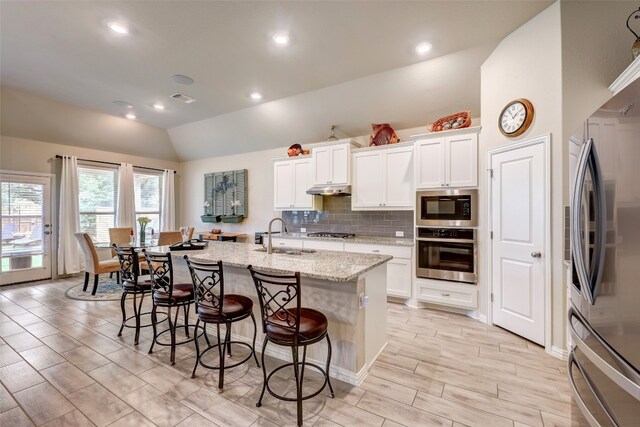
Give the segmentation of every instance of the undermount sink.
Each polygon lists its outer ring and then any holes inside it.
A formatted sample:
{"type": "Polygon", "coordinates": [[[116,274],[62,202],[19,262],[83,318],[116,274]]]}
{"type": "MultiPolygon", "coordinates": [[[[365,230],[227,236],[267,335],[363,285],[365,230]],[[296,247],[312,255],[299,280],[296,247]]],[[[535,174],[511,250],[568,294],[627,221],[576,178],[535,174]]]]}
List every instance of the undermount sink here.
{"type": "MultiPolygon", "coordinates": [[[[315,253],[317,250],[309,249],[290,248],[286,247],[272,248],[272,254],[280,254],[295,255],[299,255],[315,253]]],[[[267,253],[267,249],[263,247],[254,250],[254,251],[267,253]]]]}

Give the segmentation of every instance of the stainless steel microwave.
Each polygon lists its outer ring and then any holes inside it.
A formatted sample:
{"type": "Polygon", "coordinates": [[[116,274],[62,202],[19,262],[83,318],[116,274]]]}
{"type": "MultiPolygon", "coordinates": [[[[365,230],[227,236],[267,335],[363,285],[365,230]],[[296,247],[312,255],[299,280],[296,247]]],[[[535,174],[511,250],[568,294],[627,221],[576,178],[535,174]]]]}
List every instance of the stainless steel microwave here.
{"type": "Polygon", "coordinates": [[[416,207],[416,226],[453,227],[477,227],[478,191],[474,189],[462,189],[460,190],[450,189],[448,190],[426,191],[417,192],[416,207]]]}

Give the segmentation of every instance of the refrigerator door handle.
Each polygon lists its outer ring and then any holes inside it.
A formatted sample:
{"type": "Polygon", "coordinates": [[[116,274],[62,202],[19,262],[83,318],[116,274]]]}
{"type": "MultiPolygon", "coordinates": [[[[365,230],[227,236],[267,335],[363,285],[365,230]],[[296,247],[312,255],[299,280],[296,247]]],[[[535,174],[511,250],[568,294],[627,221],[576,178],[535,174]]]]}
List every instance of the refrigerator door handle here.
{"type": "Polygon", "coordinates": [[[591,304],[594,305],[599,291],[603,272],[606,250],[606,236],[607,228],[606,209],[605,188],[596,147],[591,139],[590,163],[593,183],[594,205],[596,212],[595,224],[596,226],[593,258],[591,275],[590,280],[591,304]]]}
{"type": "Polygon", "coordinates": [[[588,165],[589,155],[593,142],[590,138],[584,145],[580,154],[576,171],[576,177],[574,182],[571,218],[572,219],[570,231],[572,254],[577,276],[581,286],[580,290],[589,303],[593,303],[589,286],[589,279],[587,270],[584,264],[584,249],[581,237],[582,197],[586,176],[586,172],[588,165]]]}
{"type": "Polygon", "coordinates": [[[573,366],[575,365],[580,373],[596,401],[602,410],[607,416],[612,425],[618,427],[619,425],[612,417],[601,400],[585,372],[583,367],[579,363],[575,357],[573,349],[569,354],[568,363],[568,374],[569,384],[576,403],[585,418],[591,427],[602,427],[593,415],[586,404],[583,400],[578,391],[573,376],[573,366]]]}
{"type": "Polygon", "coordinates": [[[592,363],[600,369],[603,373],[620,387],[635,398],[640,401],[640,376],[634,373],[634,368],[630,366],[627,362],[615,353],[611,348],[593,329],[578,311],[571,307],[569,311],[568,319],[571,336],[577,346],[592,363]],[[572,321],[574,318],[592,335],[615,361],[616,363],[627,375],[621,372],[606,361],[595,352],[580,336],[576,330],[572,321]]]}

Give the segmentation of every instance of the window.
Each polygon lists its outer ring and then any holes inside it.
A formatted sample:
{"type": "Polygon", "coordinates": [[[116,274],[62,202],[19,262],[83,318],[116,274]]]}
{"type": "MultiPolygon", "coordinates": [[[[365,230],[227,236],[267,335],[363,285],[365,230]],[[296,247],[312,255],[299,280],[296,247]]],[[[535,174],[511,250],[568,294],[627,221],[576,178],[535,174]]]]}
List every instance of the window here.
{"type": "Polygon", "coordinates": [[[147,226],[147,233],[150,233],[152,228],[158,233],[160,229],[161,199],[162,174],[147,172],[134,172],[134,187],[135,201],[136,219],[140,217],[145,216],[152,220],[147,226]]]}
{"type": "MultiPolygon", "coordinates": [[[[79,165],[78,170],[79,194],[80,230],[89,234],[95,242],[110,242],[108,229],[116,226],[116,214],[118,195],[118,167],[103,167],[87,165],[79,165]]],[[[144,216],[149,217],[152,221],[146,226],[149,234],[152,228],[158,233],[160,228],[162,173],[146,172],[134,170],[135,219],[144,216]]]]}
{"type": "Polygon", "coordinates": [[[117,169],[113,168],[95,167],[83,165],[78,167],[79,201],[80,223],[80,230],[89,234],[95,242],[109,242],[109,236],[108,229],[115,226],[115,216],[117,201],[117,169]]]}

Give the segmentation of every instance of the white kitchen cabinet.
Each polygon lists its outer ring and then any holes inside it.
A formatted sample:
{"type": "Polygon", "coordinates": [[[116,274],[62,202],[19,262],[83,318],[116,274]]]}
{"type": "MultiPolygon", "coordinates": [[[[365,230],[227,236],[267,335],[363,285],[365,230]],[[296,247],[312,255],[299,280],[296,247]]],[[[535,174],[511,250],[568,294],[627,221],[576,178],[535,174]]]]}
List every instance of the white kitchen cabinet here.
{"type": "Polygon", "coordinates": [[[399,147],[387,148],[369,148],[353,153],[353,171],[352,210],[413,210],[415,195],[413,184],[413,156],[414,150],[413,143],[406,143],[399,147]]]}
{"type": "Polygon", "coordinates": [[[303,249],[327,250],[340,251],[344,251],[344,242],[337,241],[317,240],[310,240],[308,239],[303,241],[303,249]]]}
{"type": "Polygon", "coordinates": [[[389,255],[395,257],[387,262],[387,295],[396,297],[407,298],[411,298],[412,292],[412,268],[413,264],[412,259],[412,247],[405,246],[375,245],[345,242],[344,249],[346,252],[367,253],[389,255]]]}
{"type": "Polygon", "coordinates": [[[416,139],[416,189],[440,189],[444,187],[477,187],[477,156],[479,127],[476,128],[466,128],[461,130],[447,131],[430,134],[416,135],[411,137],[416,139]]]}
{"type": "Polygon", "coordinates": [[[312,148],[312,153],[314,176],[313,185],[332,184],[350,184],[351,168],[351,146],[355,143],[350,140],[339,140],[335,144],[319,146],[312,148]]]}
{"type": "MultiPolygon", "coordinates": [[[[276,248],[278,247],[282,247],[298,249],[303,249],[303,241],[298,239],[280,238],[272,237],[272,247],[276,248]]],[[[268,236],[265,234],[263,242],[265,246],[268,244],[268,236]]]]}
{"type": "Polygon", "coordinates": [[[440,280],[417,278],[416,285],[417,292],[416,299],[420,301],[451,306],[460,308],[475,309],[478,307],[477,296],[477,286],[458,282],[452,282],[440,280]]]}
{"type": "Polygon", "coordinates": [[[312,159],[308,157],[296,159],[277,161],[274,162],[274,209],[279,210],[322,210],[322,197],[309,195],[305,192],[313,185],[313,166],[312,159]]]}

